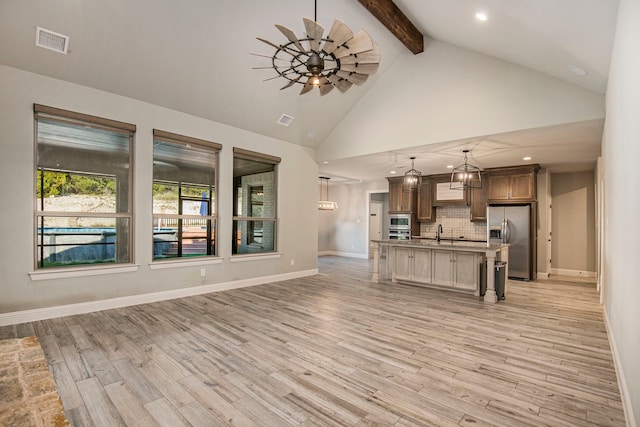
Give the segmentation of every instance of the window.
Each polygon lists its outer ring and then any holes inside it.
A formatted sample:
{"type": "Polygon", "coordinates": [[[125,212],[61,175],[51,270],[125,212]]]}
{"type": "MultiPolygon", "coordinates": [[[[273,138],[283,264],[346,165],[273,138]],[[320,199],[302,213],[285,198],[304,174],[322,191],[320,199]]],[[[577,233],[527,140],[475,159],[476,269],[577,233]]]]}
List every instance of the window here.
{"type": "Polygon", "coordinates": [[[212,256],[216,255],[216,224],[217,220],[216,183],[218,164],[218,155],[221,145],[211,142],[174,134],[154,129],[153,169],[153,260],[212,256]]]}
{"type": "Polygon", "coordinates": [[[240,149],[234,147],[234,166],[233,170],[234,182],[234,206],[232,251],[233,255],[272,252],[276,252],[276,233],[277,217],[276,213],[277,175],[277,166],[280,162],[280,158],[240,149]]]}
{"type": "Polygon", "coordinates": [[[132,192],[131,159],[134,125],[35,104],[34,108],[36,156],[35,267],[39,269],[61,267],[128,263],[132,263],[132,192]]]}

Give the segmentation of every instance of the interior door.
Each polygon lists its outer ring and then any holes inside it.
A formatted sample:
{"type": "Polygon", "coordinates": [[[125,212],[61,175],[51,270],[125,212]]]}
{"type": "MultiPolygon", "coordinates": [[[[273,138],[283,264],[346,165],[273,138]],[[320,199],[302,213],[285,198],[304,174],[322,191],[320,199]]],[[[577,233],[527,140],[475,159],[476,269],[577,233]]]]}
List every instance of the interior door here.
{"type": "Polygon", "coordinates": [[[383,213],[383,203],[379,201],[370,201],[369,228],[369,258],[373,258],[373,250],[371,240],[382,240],[382,229],[383,223],[382,219],[383,213]]]}

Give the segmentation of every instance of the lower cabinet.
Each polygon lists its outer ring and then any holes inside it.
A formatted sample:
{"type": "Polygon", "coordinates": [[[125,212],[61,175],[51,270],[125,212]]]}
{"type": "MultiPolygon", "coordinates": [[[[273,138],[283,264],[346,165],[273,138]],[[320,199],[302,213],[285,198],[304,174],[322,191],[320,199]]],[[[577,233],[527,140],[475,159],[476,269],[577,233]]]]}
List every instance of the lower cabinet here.
{"type": "Polygon", "coordinates": [[[474,291],[479,290],[479,278],[480,270],[479,263],[482,259],[482,255],[476,252],[399,247],[395,247],[393,257],[394,270],[393,275],[393,280],[435,285],[463,290],[474,291]]]}
{"type": "Polygon", "coordinates": [[[431,283],[431,263],[432,253],[431,249],[419,249],[396,247],[394,251],[394,263],[395,267],[394,274],[394,280],[407,281],[429,284],[431,283]]]}
{"type": "Polygon", "coordinates": [[[438,250],[432,250],[432,284],[467,290],[474,290],[478,289],[479,281],[479,253],[473,252],[438,250]]]}

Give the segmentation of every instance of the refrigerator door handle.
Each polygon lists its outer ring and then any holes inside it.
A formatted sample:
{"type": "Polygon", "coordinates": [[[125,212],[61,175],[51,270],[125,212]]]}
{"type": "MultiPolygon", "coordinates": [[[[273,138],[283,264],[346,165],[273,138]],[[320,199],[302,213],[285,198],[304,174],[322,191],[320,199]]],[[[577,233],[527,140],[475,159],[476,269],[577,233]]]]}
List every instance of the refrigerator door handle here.
{"type": "Polygon", "coordinates": [[[510,241],[510,228],[508,223],[508,219],[505,219],[504,222],[505,243],[509,243],[510,241]]]}
{"type": "Polygon", "coordinates": [[[504,243],[508,243],[507,232],[507,222],[504,218],[501,224],[501,230],[502,242],[504,243]]]}

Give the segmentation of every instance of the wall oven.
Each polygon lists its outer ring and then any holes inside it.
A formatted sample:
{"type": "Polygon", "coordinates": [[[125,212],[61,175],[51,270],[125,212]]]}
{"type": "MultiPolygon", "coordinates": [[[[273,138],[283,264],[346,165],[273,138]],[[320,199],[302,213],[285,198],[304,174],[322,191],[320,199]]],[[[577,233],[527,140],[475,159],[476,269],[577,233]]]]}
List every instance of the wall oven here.
{"type": "Polygon", "coordinates": [[[411,234],[410,229],[406,230],[391,230],[390,228],[389,233],[389,239],[392,240],[410,240],[411,236],[411,234]]]}
{"type": "Polygon", "coordinates": [[[411,214],[389,214],[389,240],[410,240],[411,236],[411,214]]]}

